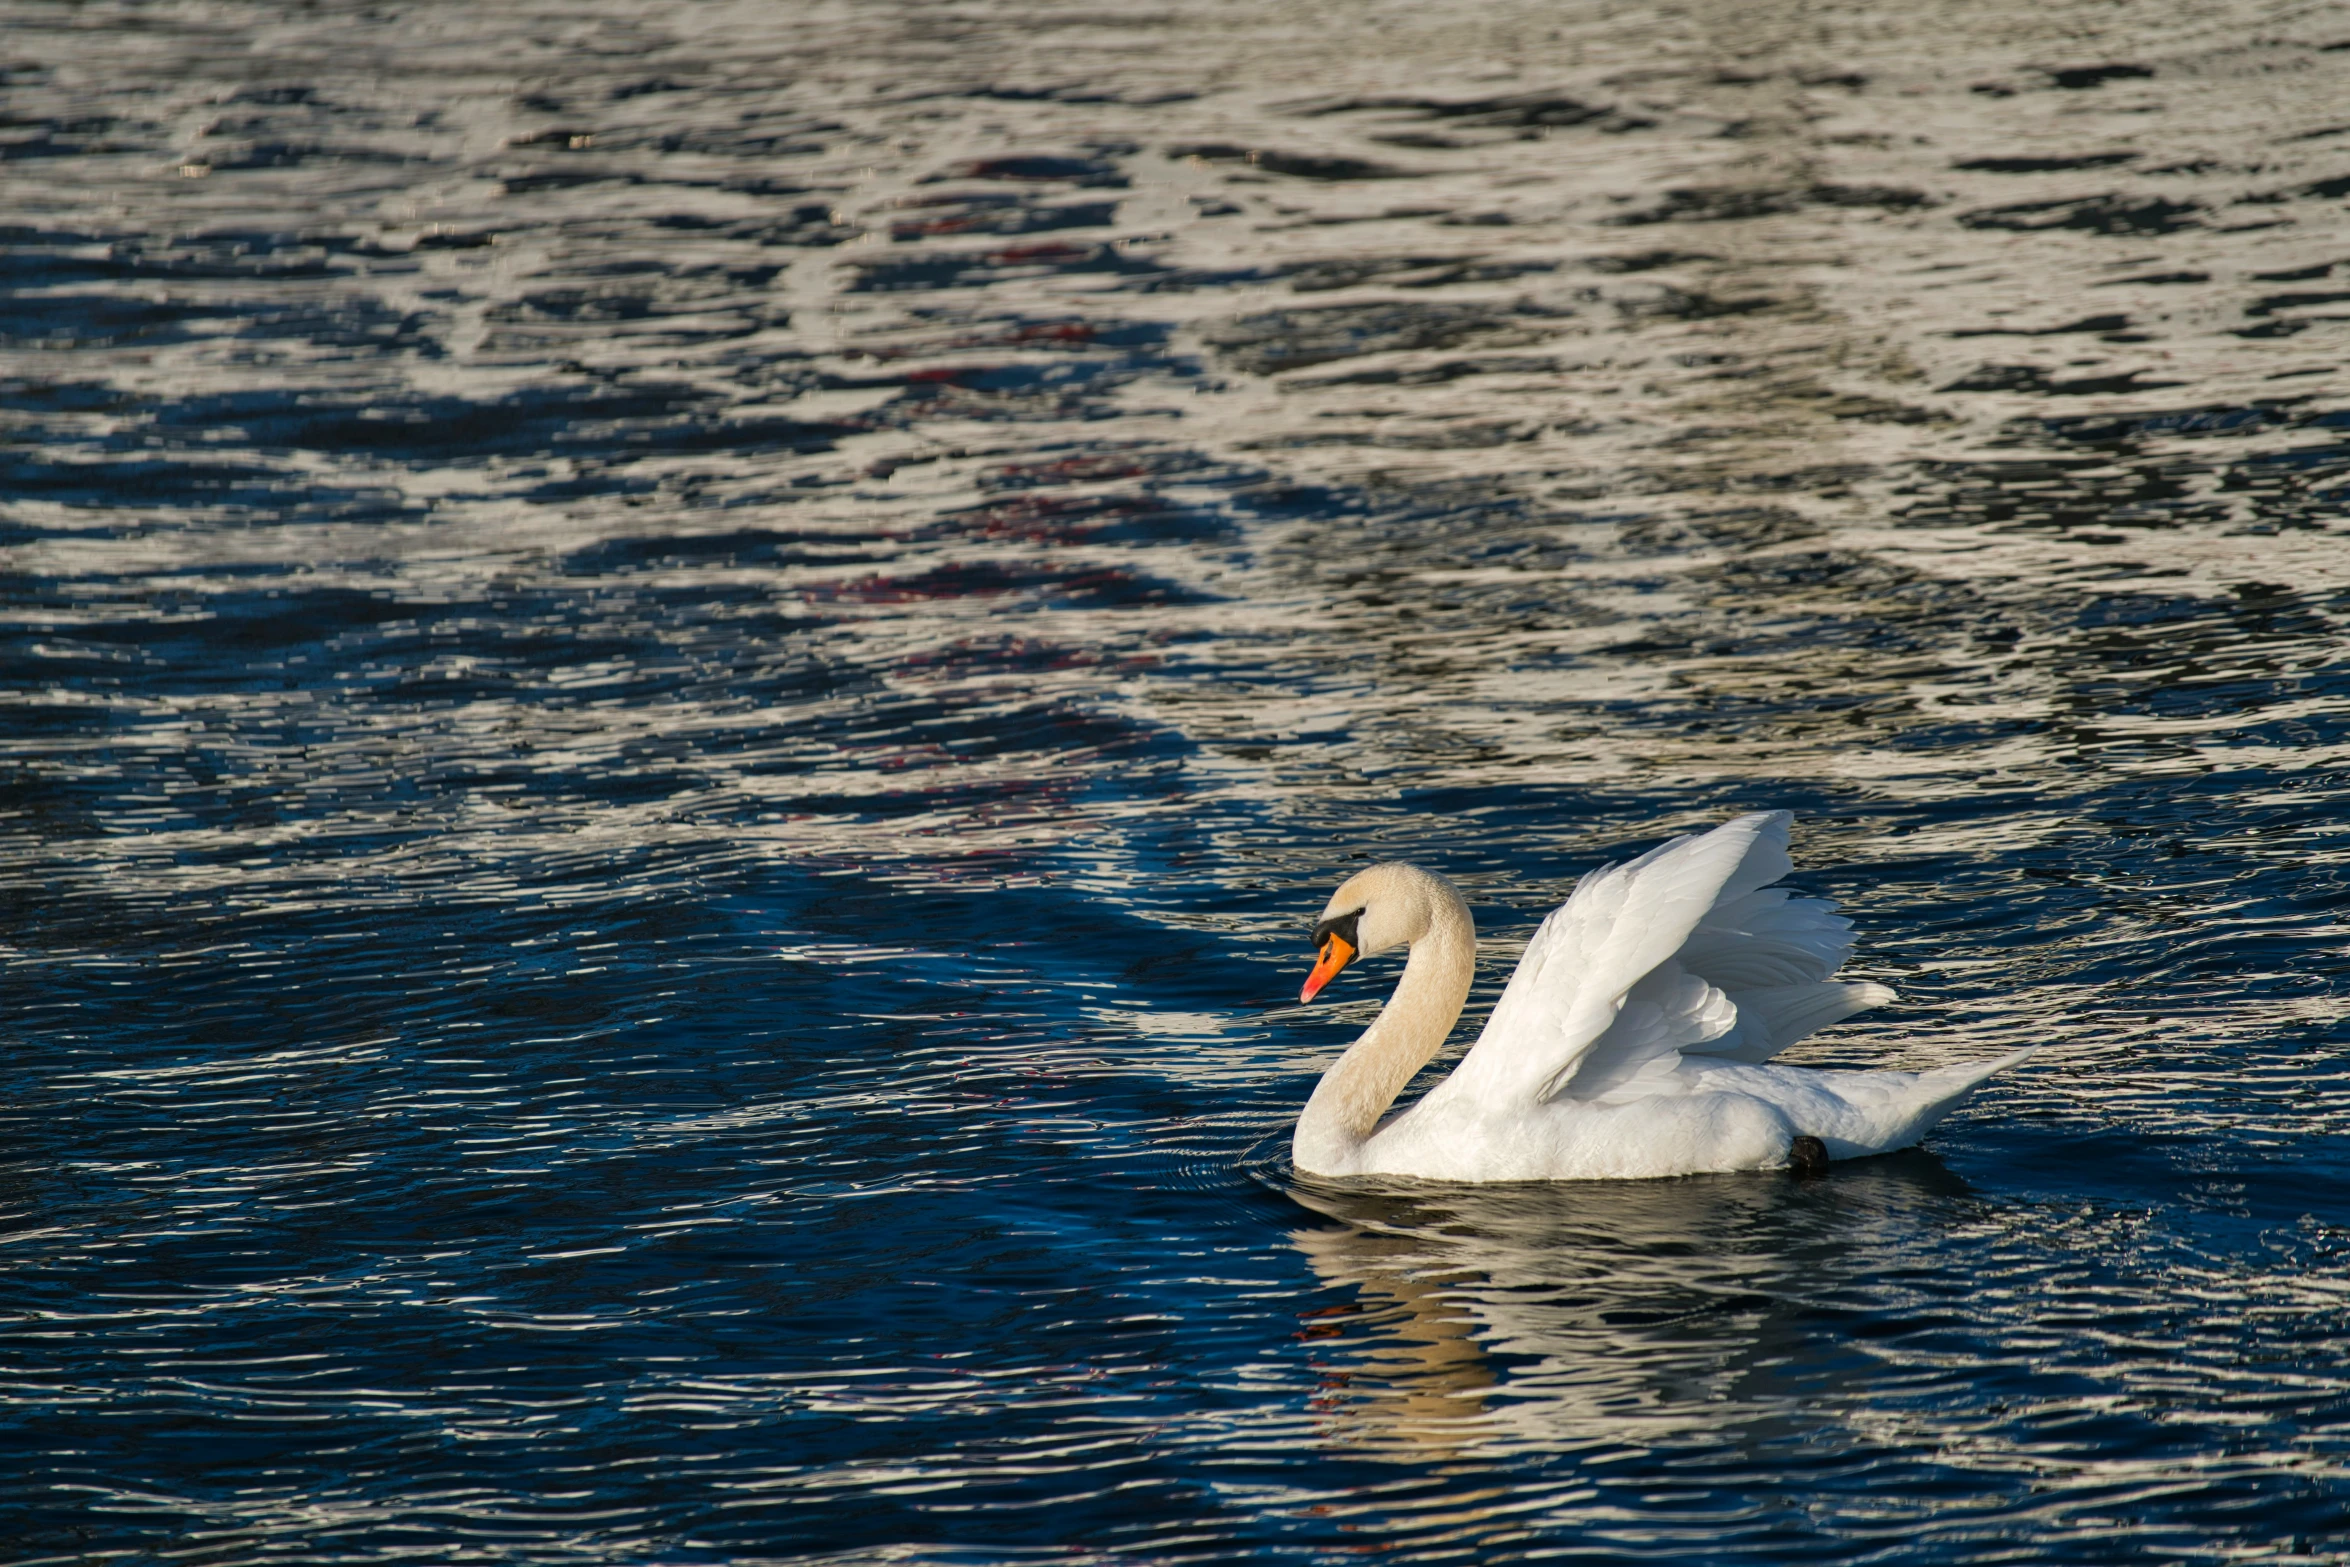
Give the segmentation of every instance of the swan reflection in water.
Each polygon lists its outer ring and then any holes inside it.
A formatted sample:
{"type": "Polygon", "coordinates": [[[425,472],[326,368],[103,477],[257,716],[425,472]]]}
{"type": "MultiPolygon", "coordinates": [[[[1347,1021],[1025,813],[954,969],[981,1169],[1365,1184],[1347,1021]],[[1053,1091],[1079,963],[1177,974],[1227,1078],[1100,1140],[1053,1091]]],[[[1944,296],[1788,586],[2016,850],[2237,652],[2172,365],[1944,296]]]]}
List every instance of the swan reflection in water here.
{"type": "Polygon", "coordinates": [[[1965,1202],[1968,1188],[1931,1155],[1917,1150],[1840,1166],[1824,1179],[1743,1173],[1659,1181],[1484,1185],[1291,1183],[1291,1198],[1337,1223],[1299,1228],[1291,1238],[1324,1283],[1353,1291],[1353,1301],[1306,1312],[1301,1336],[1315,1344],[1327,1438],[1350,1449],[1413,1461],[1512,1451],[1616,1453],[1695,1435],[1716,1446],[1731,1425],[1759,1425],[1754,1435],[1786,1434],[1822,1419],[1839,1383],[1868,1373],[1878,1360],[1817,1342],[1832,1320],[1899,1307],[1884,1280],[1965,1202]]]}

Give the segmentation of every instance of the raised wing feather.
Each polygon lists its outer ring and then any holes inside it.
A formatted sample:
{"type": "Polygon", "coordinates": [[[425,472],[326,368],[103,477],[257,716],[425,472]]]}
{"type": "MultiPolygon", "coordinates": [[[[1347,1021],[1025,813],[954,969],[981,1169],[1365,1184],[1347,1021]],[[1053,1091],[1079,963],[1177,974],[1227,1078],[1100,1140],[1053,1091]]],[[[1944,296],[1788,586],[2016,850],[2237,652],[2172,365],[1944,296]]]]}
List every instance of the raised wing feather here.
{"type": "Polygon", "coordinates": [[[1828,900],[1794,898],[1786,888],[1769,887],[1716,903],[1691,933],[1679,955],[1683,965],[1724,989],[1786,985],[1822,981],[1837,970],[1851,951],[1850,922],[1835,914],[1828,900]]]}
{"type": "Polygon", "coordinates": [[[1596,1094],[1627,1080],[1648,1064],[1718,1037],[1736,1022],[1734,1012],[1724,1019],[1723,989],[1686,964],[1641,993],[1634,1008],[1634,989],[1680,951],[1713,909],[1760,892],[1792,867],[1786,851],[1789,812],[1749,814],[1702,835],[1680,837],[1632,861],[1590,873],[1538,929],[1478,1041],[1446,1084],[1490,1104],[1596,1094]]]}
{"type": "Polygon", "coordinates": [[[1895,992],[1884,986],[1866,982],[1838,983],[1833,981],[1732,990],[1724,995],[1737,1014],[1734,1026],[1711,1038],[1679,1047],[1685,1055],[1760,1065],[1802,1037],[1859,1012],[1895,999],[1895,992]]]}
{"type": "Polygon", "coordinates": [[[1685,1050],[1698,1049],[1735,1031],[1740,1023],[1739,1009],[1725,993],[1668,959],[1632,986],[1608,1027],[1559,1077],[1539,1090],[1539,1097],[1595,1098],[1633,1079],[1652,1066],[1671,1067],[1685,1050]]]}

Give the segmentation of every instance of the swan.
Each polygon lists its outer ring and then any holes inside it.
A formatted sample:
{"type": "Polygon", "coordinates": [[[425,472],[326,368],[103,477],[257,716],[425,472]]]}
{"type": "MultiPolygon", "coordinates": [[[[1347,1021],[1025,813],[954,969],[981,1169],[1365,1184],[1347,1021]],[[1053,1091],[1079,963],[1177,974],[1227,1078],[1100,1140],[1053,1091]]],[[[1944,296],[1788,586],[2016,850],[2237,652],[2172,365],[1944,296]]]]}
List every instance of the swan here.
{"type": "Polygon", "coordinates": [[[1380,1118],[1442,1044],[1464,1005],[1475,971],[1475,924],[1461,895],[1443,878],[1407,863],[1379,863],[1349,878],[1330,899],[1313,934],[1319,957],[1300,994],[1307,1004],[1354,958],[1406,946],[1410,955],[1391,997],[1367,1030],[1325,1072],[1297,1121],[1291,1150],[1297,1170],[1322,1177],[1401,1176],[1456,1182],[1634,1179],[1782,1168],[1888,1152],[1912,1145],[1990,1075],[2024,1060],[2033,1048],[1926,1072],[1819,1070],[1769,1064],[1783,1048],[1825,1026],[1895,998],[1886,986],[1833,980],[1851,945],[1849,924],[1826,899],[1800,898],[1773,884],[1789,871],[1790,811],[1752,813],[1587,875],[1536,931],[1476,1043],[1450,1074],[1403,1112],[1380,1118]]]}

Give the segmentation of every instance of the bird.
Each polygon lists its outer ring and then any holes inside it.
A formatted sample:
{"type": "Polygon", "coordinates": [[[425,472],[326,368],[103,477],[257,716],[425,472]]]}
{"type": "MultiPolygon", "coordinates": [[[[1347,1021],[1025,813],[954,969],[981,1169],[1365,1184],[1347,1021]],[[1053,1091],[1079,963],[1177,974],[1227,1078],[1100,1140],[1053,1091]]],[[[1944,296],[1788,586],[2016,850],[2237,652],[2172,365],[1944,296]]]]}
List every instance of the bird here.
{"type": "Polygon", "coordinates": [[[1291,1148],[1295,1169],[1314,1177],[1408,1177],[1448,1183],[1660,1178],[1714,1172],[1824,1169],[1828,1163],[1908,1148],[1991,1076],[2028,1058],[2036,1047],[1928,1071],[1815,1069],[1773,1064],[1773,1056],[1816,1030],[1897,998],[1885,985],[1834,979],[1852,946],[1851,925],[1830,902],[1775,885],[1790,871],[1791,811],[1750,813],[1586,875],[1537,929],[1477,1040],[1451,1073],[1405,1110],[1386,1114],[1400,1092],[1445,1043],[1476,973],[1475,925],[1462,895],[1443,877],[1402,861],[1376,864],[1350,877],[1334,892],[1312,934],[1318,957],[1299,998],[1308,1004],[1355,958],[1408,947],[1405,969],[1378,1017],[1323,1075],[1296,1122],[1291,1148]]]}

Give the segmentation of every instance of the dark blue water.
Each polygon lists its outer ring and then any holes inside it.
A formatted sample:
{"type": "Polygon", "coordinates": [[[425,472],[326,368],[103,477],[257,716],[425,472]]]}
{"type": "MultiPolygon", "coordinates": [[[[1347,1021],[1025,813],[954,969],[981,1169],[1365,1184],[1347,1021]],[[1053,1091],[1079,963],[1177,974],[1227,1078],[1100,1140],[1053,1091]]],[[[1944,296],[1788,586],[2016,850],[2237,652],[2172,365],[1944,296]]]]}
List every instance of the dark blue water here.
{"type": "Polygon", "coordinates": [[[10,1563],[1333,1561],[2322,1562],[2350,1557],[2350,391],[2350,51],[2325,13],[2241,4],[2181,18],[2099,7],[1119,7],[56,5],[0,3],[0,1242],[0,1558],[10,1563]],[[1904,999],[1803,1047],[1810,1062],[1920,1066],[2045,1045],[1914,1151],[1802,1181],[1771,1175],[1542,1189],[1321,1191],[1286,1167],[1288,1121],[1393,978],[1377,963],[1309,1011],[1291,1004],[1326,891],[1366,859],[1410,856],[1463,884],[1487,942],[1466,1038],[1535,921],[1591,866],[1738,810],[1797,809],[1799,885],[1846,902],[1864,974],[1904,999]]]}

